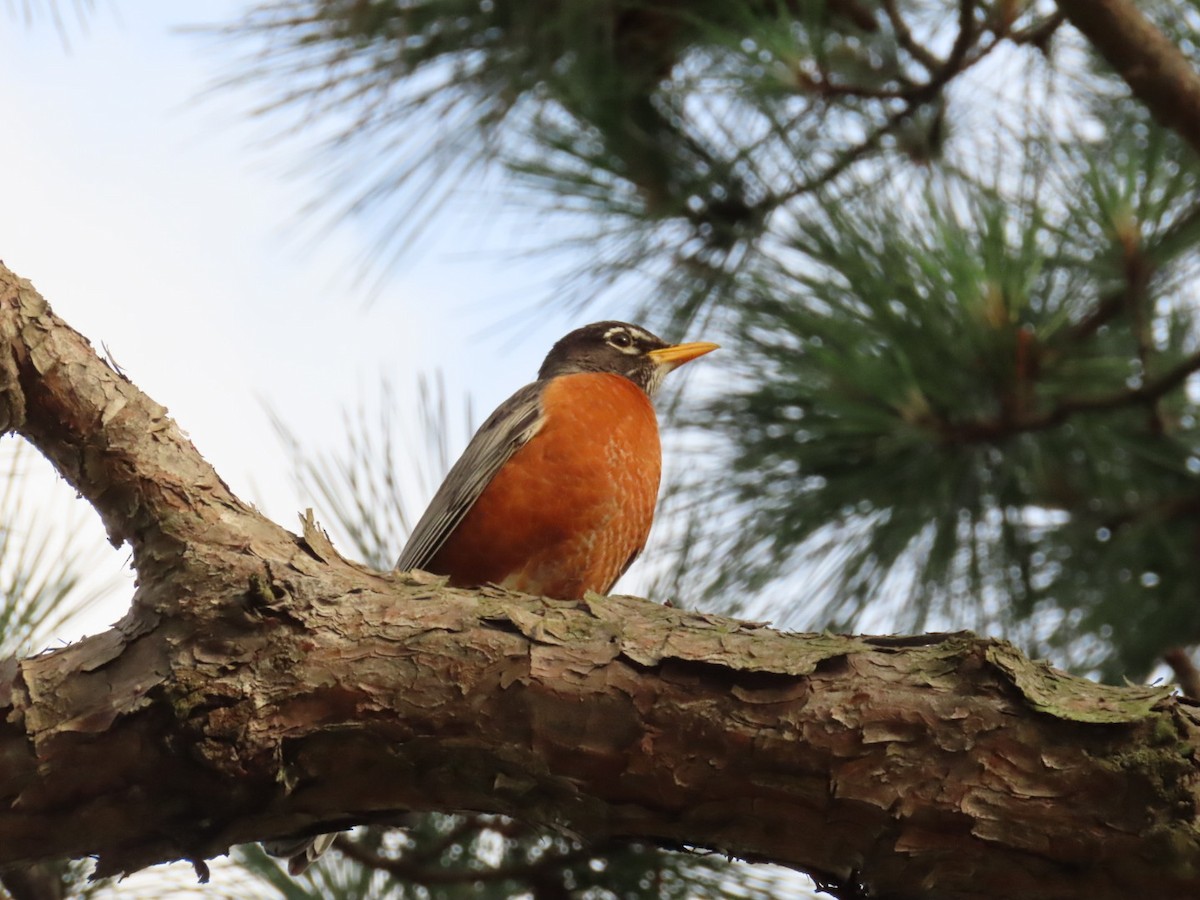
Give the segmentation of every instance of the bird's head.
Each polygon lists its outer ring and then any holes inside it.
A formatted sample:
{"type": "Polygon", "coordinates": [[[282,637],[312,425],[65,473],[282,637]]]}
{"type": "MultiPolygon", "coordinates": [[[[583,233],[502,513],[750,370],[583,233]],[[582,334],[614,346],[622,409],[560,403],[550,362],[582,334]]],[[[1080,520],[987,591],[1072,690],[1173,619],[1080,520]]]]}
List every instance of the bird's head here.
{"type": "Polygon", "coordinates": [[[539,370],[539,379],[548,379],[560,375],[584,372],[603,372],[621,375],[631,380],[652,397],[667,373],[689,361],[718,348],[718,344],[707,342],[694,342],[672,345],[639,326],[615,321],[607,321],[588,325],[570,332],[554,345],[539,370]]]}

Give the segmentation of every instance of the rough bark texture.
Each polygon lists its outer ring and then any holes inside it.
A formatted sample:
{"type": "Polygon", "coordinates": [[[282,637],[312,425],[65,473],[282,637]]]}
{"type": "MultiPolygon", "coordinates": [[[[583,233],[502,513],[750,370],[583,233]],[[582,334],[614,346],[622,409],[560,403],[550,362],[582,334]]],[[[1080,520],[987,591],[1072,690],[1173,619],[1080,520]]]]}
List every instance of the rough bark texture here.
{"type": "Polygon", "coordinates": [[[1200,896],[1199,779],[1200,718],[1194,705],[1160,688],[1098,686],[1025,659],[1008,645],[963,634],[892,638],[781,634],[764,627],[618,596],[568,604],[491,590],[460,592],[418,573],[378,574],[341,559],[310,519],[299,537],[262,518],[232,494],[159,407],[96,357],[86,341],[55,317],[29,285],[0,266],[0,425],[34,442],[102,515],[113,543],[129,542],[140,579],[129,614],[111,631],[0,669],[0,867],[63,855],[98,854],[100,874],[126,872],[176,857],[202,861],[241,841],[391,818],[401,809],[483,810],[566,828],[592,838],[614,835],[715,848],[747,859],[776,861],[876,896],[904,898],[1200,896]]]}
{"type": "Polygon", "coordinates": [[[1196,152],[1200,153],[1200,77],[1186,57],[1131,0],[1057,0],[1058,7],[1067,18],[1091,43],[1096,50],[1129,86],[1135,96],[1149,109],[1160,124],[1177,132],[1196,152]]]}

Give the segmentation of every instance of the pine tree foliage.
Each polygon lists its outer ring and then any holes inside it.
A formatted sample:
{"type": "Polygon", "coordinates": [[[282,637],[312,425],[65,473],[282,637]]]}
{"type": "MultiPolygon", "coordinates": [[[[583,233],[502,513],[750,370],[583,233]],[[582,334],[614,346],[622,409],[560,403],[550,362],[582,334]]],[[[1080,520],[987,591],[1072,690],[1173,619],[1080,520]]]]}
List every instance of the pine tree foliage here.
{"type": "MultiPolygon", "coordinates": [[[[49,466],[23,443],[7,441],[0,443],[0,659],[27,655],[41,650],[47,642],[108,594],[114,585],[112,580],[96,574],[106,568],[102,544],[91,540],[82,522],[88,512],[42,482],[40,492],[36,487],[39,477],[49,474],[49,466]]],[[[41,863],[24,870],[0,872],[0,896],[20,891],[26,896],[101,897],[111,882],[86,883],[91,862],[62,860],[41,863]]]]}
{"type": "MultiPolygon", "coordinates": [[[[1055,166],[1076,166],[1079,178],[1064,184],[1040,175],[1029,180],[1026,196],[894,197],[892,203],[845,201],[808,220],[789,237],[794,259],[760,272],[761,283],[742,304],[737,336],[752,366],[743,388],[716,401],[716,419],[736,423],[735,490],[751,524],[739,538],[743,566],[724,581],[753,586],[776,577],[797,549],[836,561],[818,619],[849,628],[865,605],[898,570],[910,578],[896,627],[914,631],[945,620],[993,628],[1035,624],[1043,653],[1080,635],[1104,638],[1121,672],[1144,673],[1169,642],[1200,633],[1191,598],[1195,528],[1179,527],[1194,515],[1198,464],[1194,411],[1184,386],[1199,365],[1191,284],[1195,266],[1194,172],[1169,135],[1135,122],[1101,154],[1072,148],[1055,166]],[[1134,633],[1108,641],[1118,628],[1134,633]]],[[[1106,656],[1088,639],[1070,656],[1077,664],[1098,665],[1106,656]]]]}
{"type": "Polygon", "coordinates": [[[1092,96],[1077,96],[1073,119],[1083,134],[1042,134],[1026,145],[1016,173],[998,165],[989,176],[931,173],[920,192],[890,184],[827,204],[797,223],[783,239],[787,251],[762,264],[738,301],[737,337],[748,366],[745,388],[718,400],[713,409],[734,435],[737,498],[752,523],[736,540],[742,567],[719,577],[722,584],[762,585],[799,560],[824,561],[824,601],[798,613],[804,624],[854,627],[870,600],[885,592],[903,600],[890,622],[901,631],[946,623],[1013,632],[1034,650],[1113,677],[1146,675],[1168,646],[1200,640],[1194,601],[1197,491],[1196,396],[1187,383],[1200,366],[1196,337],[1197,170],[1192,153],[1096,71],[1092,96]]]}
{"type": "Polygon", "coordinates": [[[105,570],[103,547],[89,541],[81,526],[85,510],[62,503],[63,496],[36,494],[29,483],[46,472],[38,468],[45,466],[26,445],[10,441],[0,447],[0,658],[29,655],[105,596],[114,585],[112,580],[96,574],[105,570]]]}
{"type": "Polygon", "coordinates": [[[386,378],[382,380],[376,397],[361,400],[357,409],[342,416],[345,445],[323,453],[304,447],[283,421],[272,414],[273,424],[293,467],[297,488],[318,509],[338,539],[338,545],[348,548],[371,566],[384,571],[393,568],[403,544],[424,508],[420,501],[430,498],[456,458],[455,448],[463,446],[476,427],[470,401],[465,402],[461,416],[451,412],[441,375],[420,379],[415,389],[416,404],[405,402],[386,378]],[[406,417],[401,410],[414,406],[416,415],[406,417]]]}
{"type": "MultiPolygon", "coordinates": [[[[65,39],[68,22],[63,17],[61,8],[62,4],[56,0],[11,0],[6,4],[8,15],[18,18],[27,26],[38,24],[44,18],[48,18],[65,39]]],[[[85,24],[94,12],[95,8],[94,0],[73,0],[68,4],[78,24],[85,24]]]]}

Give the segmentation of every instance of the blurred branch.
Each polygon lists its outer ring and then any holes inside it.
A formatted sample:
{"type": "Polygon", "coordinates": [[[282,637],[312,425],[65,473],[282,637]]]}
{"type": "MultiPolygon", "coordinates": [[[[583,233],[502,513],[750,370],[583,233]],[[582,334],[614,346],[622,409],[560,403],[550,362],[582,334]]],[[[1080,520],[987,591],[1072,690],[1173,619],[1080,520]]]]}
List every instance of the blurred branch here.
{"type": "Polygon", "coordinates": [[[894,34],[899,45],[931,73],[940,68],[943,63],[931,51],[915,40],[897,5],[896,0],[883,0],[882,5],[891,23],[894,34]]]}
{"type": "Polygon", "coordinates": [[[1098,329],[1109,322],[1127,307],[1127,290],[1118,290],[1101,297],[1085,316],[1062,332],[1062,339],[1073,342],[1082,341],[1093,336],[1098,329]]]}
{"type": "Polygon", "coordinates": [[[1184,55],[1133,2],[1126,0],[1057,0],[1058,5],[1067,18],[1089,41],[1161,124],[1174,130],[1200,154],[1200,77],[1184,55]]]}
{"type": "Polygon", "coordinates": [[[65,867],[60,862],[44,861],[27,866],[11,868],[0,871],[0,883],[13,900],[64,900],[68,886],[63,876],[65,867]]]}
{"type": "Polygon", "coordinates": [[[458,823],[439,839],[430,841],[418,848],[415,853],[410,854],[409,862],[416,866],[423,866],[435,862],[448,850],[452,847],[463,842],[480,829],[479,816],[468,816],[458,823]]]}
{"type": "Polygon", "coordinates": [[[974,21],[976,7],[975,0],[960,0],[957,35],[950,52],[945,61],[940,64],[927,82],[918,85],[906,92],[912,104],[921,104],[933,99],[953,78],[982,59],[997,45],[998,41],[993,40],[970,55],[970,51],[980,34],[974,21]]]}
{"type": "Polygon", "coordinates": [[[1200,494],[1190,496],[1173,496],[1166,500],[1145,506],[1126,509],[1117,514],[1106,517],[1102,520],[1103,527],[1113,531],[1149,521],[1170,523],[1183,518],[1193,518],[1200,514],[1200,494]]]}
{"type": "Polygon", "coordinates": [[[955,42],[947,59],[941,70],[930,82],[930,89],[944,85],[947,81],[961,70],[970,48],[974,42],[977,34],[974,21],[976,5],[975,0],[959,0],[959,15],[958,32],[955,42]]]}
{"type": "Polygon", "coordinates": [[[1168,227],[1147,247],[1134,230],[1130,228],[1127,239],[1121,241],[1124,283],[1121,289],[1109,292],[1101,296],[1092,309],[1077,322],[1063,330],[1061,338],[1071,342],[1078,342],[1091,337],[1103,326],[1109,323],[1123,311],[1131,311],[1140,298],[1144,303],[1146,288],[1154,269],[1161,264],[1163,256],[1168,256],[1172,247],[1181,243],[1190,244],[1194,242],[1194,233],[1200,222],[1200,205],[1194,205],[1168,227]]]}
{"type": "Polygon", "coordinates": [[[1185,648],[1179,647],[1168,651],[1164,655],[1164,660],[1172,669],[1179,685],[1184,695],[1194,699],[1200,699],[1200,671],[1185,648]]]}
{"type": "MultiPolygon", "coordinates": [[[[70,24],[61,12],[62,1],[58,0],[22,0],[19,4],[21,16],[26,27],[33,27],[43,15],[49,17],[63,44],[64,50],[70,50],[70,24]]],[[[95,8],[95,0],[72,0],[71,5],[75,15],[75,24],[85,28],[95,8]]],[[[17,14],[17,4],[10,0],[6,5],[11,17],[17,14]]]]}
{"type": "Polygon", "coordinates": [[[959,8],[959,27],[955,42],[945,61],[927,55],[932,70],[928,81],[892,92],[860,88],[852,85],[836,86],[823,82],[816,85],[818,92],[880,98],[902,98],[905,102],[901,108],[891,113],[861,141],[843,151],[834,162],[822,171],[782,192],[770,195],[759,206],[760,219],[768,211],[773,210],[803,195],[813,193],[831,184],[854,165],[876,149],[882,140],[906,122],[925,105],[937,99],[947,84],[955,77],[987,56],[999,43],[998,39],[992,40],[971,55],[970,51],[980,34],[974,23],[975,0],[961,0],[959,8]]]}
{"type": "Polygon", "coordinates": [[[1188,357],[1158,377],[1149,379],[1139,387],[1093,397],[1082,397],[1062,400],[1045,412],[1027,415],[957,423],[938,420],[935,426],[943,438],[952,442],[968,443],[1000,440],[1019,433],[1043,430],[1063,424],[1067,419],[1076,414],[1111,410],[1142,404],[1151,406],[1166,394],[1178,387],[1191,375],[1200,370],[1200,352],[1188,357]]]}
{"type": "Polygon", "coordinates": [[[1045,52],[1050,40],[1060,27],[1066,20],[1066,16],[1059,10],[1043,19],[1017,31],[1008,34],[1008,39],[1014,43],[1034,46],[1045,52]]]}

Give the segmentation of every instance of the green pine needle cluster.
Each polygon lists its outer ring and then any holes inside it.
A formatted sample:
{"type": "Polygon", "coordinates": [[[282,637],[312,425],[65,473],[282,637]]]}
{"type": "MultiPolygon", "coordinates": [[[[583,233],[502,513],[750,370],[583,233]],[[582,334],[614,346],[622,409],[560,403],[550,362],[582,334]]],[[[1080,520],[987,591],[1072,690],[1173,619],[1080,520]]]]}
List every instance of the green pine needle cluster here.
{"type": "Polygon", "coordinates": [[[1196,512],[1200,507],[1200,449],[1187,377],[1200,369],[1191,283],[1196,266],[1195,166],[1168,135],[1142,122],[1142,134],[1100,152],[1064,152],[1059,171],[1028,181],[1025,196],[924,194],[842,201],[797,225],[777,266],[763,272],[739,304],[735,354],[745,363],[741,387],[715,400],[707,417],[733,434],[734,497],[747,516],[736,541],[742,566],[720,574],[721,585],[760,586],[803,563],[833,557],[819,602],[796,611],[808,627],[853,627],[870,603],[891,599],[896,631],[947,624],[1006,629],[1040,618],[1039,648],[1069,648],[1081,631],[1088,634],[1088,654],[1066,657],[1080,666],[1104,662],[1090,639],[1099,635],[1115,656],[1107,672],[1145,673],[1171,641],[1200,640],[1200,615],[1191,601],[1196,512]],[[1077,194],[1062,190],[1069,166],[1075,166],[1077,194]]]}

